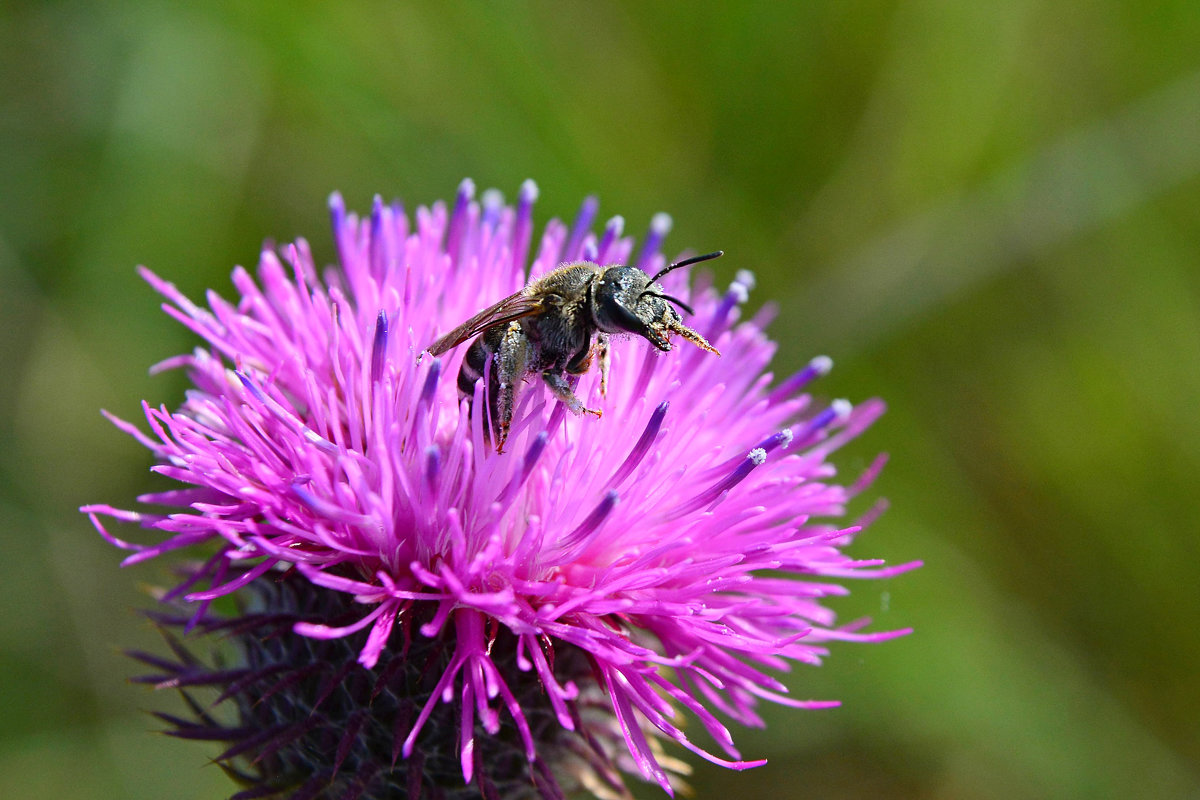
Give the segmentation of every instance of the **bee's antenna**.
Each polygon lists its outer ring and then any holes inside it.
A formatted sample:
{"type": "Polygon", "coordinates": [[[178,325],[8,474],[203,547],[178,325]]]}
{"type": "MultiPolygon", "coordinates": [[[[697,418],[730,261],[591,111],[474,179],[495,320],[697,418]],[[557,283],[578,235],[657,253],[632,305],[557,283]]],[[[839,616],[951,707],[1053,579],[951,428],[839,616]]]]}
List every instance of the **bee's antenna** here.
{"type": "Polygon", "coordinates": [[[723,251],[717,251],[708,254],[692,257],[669,265],[658,272],[655,276],[650,279],[651,284],[657,281],[666,274],[676,269],[688,266],[708,260],[714,259],[723,255],[723,251]]]}
{"type": "Polygon", "coordinates": [[[647,291],[640,294],[639,298],[646,296],[658,297],[675,304],[690,315],[694,315],[694,310],[686,303],[672,296],[661,294],[654,292],[647,291]]]}

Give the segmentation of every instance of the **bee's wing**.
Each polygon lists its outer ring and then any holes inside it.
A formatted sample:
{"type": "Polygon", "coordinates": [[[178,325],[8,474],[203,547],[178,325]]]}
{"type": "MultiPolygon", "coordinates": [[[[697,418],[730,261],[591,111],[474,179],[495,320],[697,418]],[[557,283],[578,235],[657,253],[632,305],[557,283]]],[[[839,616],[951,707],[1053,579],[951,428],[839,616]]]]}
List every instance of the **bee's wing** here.
{"type": "Polygon", "coordinates": [[[521,318],[539,313],[543,310],[542,300],[529,296],[522,291],[512,295],[481,311],[437,340],[426,349],[432,356],[438,356],[467,340],[489,329],[521,318]]]}

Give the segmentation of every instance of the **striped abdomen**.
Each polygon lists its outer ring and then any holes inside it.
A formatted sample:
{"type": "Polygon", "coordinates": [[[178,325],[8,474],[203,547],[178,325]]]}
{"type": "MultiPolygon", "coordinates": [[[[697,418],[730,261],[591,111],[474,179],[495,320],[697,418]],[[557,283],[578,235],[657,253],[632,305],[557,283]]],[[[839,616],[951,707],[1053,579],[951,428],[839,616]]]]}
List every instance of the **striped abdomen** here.
{"type": "Polygon", "coordinates": [[[498,417],[499,383],[494,357],[492,369],[486,370],[488,359],[498,351],[503,337],[503,328],[494,328],[473,339],[461,363],[457,381],[457,386],[461,396],[473,403],[476,382],[484,377],[485,370],[490,372],[488,385],[485,390],[489,406],[489,419],[492,430],[497,430],[500,421],[498,417]]]}

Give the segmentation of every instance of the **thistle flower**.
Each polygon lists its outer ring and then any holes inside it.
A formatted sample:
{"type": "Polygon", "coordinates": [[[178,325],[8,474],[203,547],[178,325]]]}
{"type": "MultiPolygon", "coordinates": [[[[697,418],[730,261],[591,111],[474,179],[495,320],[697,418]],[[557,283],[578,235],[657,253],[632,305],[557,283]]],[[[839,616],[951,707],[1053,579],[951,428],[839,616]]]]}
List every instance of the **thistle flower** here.
{"type": "Polygon", "coordinates": [[[164,717],[176,735],[228,742],[218,761],[249,787],[239,797],[543,796],[585,788],[600,796],[622,796],[621,770],[634,771],[671,792],[680,766],[660,745],[669,740],[717,764],[740,769],[764,763],[741,758],[722,719],[760,726],[759,700],[810,709],[837,703],[793,699],[775,675],[795,662],[818,664],[832,640],[878,641],[908,632],[863,633],[860,623],[838,626],[821,599],[846,592],[830,579],[890,576],[910,568],[852,559],[843,550],[867,521],[840,523],[847,501],[872,481],[882,458],[849,485],[837,484],[828,456],[880,416],[882,402],[816,404],[805,389],[832,366],[823,356],[781,382],[765,371],[776,347],[764,334],[771,309],[738,321],[754,279],[743,271],[725,292],[676,272],[664,277],[667,290],[696,309],[688,323],[722,351],[722,358],[693,348],[661,354],[639,338],[614,341],[608,394],[601,398],[596,371],[583,375],[574,391],[604,417],[573,416],[533,379],[519,393],[505,453],[488,446],[484,417],[459,397],[456,381],[465,345],[437,360],[422,351],[442,333],[566,260],[631,264],[654,273],[671,219],[659,214],[637,249],[617,216],[593,234],[597,203],[589,197],[572,225],[550,220],[532,254],[534,183],[523,184],[516,207],[464,180],[452,209],[438,203],[413,215],[377,198],[369,217],[348,214],[338,194],[329,201],[339,265],[319,273],[305,240],[260,254],[257,281],[242,267],[233,272],[236,304],[210,292],[204,309],[145,268],[143,277],[168,300],[163,308],[208,343],[154,369],[185,368],[194,386],[179,411],[142,404],[150,432],[112,418],[158,457],[156,470],[184,487],[138,499],[168,512],[85,506],[99,533],[139,562],[200,544],[209,549],[161,599],[189,611],[158,613],[174,656],[135,655],[156,669],[149,682],[179,688],[218,686],[217,702],[207,707],[187,693],[192,718],[164,717]],[[233,664],[196,654],[193,637],[175,630],[210,632],[234,646],[233,664]],[[101,520],[105,516],[140,525],[160,537],[146,545],[118,539],[101,520]],[[697,720],[711,742],[698,745],[682,730],[686,718],[697,720]],[[213,601],[232,595],[236,611],[214,612],[213,601]]]}

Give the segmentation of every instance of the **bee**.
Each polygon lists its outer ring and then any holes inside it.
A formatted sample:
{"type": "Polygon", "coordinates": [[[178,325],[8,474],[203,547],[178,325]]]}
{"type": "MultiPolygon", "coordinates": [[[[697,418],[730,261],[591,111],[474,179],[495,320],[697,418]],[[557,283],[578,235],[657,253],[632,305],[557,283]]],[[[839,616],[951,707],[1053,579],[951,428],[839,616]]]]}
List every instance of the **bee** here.
{"type": "Polygon", "coordinates": [[[634,266],[602,266],[588,262],[567,263],[475,315],[431,344],[426,351],[437,357],[475,336],[462,362],[456,383],[462,397],[472,400],[476,381],[489,374],[487,399],[491,434],[498,452],[503,452],[514,412],[518,381],[538,372],[553,394],[573,413],[601,416],[602,410],[589,408],[574,394],[570,377],[585,374],[594,360],[599,362],[601,395],[606,395],[610,362],[609,343],[610,335],[631,334],[643,337],[660,351],[671,351],[670,334],[675,333],[705,351],[720,354],[700,333],[686,326],[675,306],[689,314],[695,313],[686,303],[665,293],[657,281],[671,271],[723,255],[722,250],[670,264],[652,277],[634,266]],[[493,358],[490,370],[485,370],[489,355],[493,358]]]}

